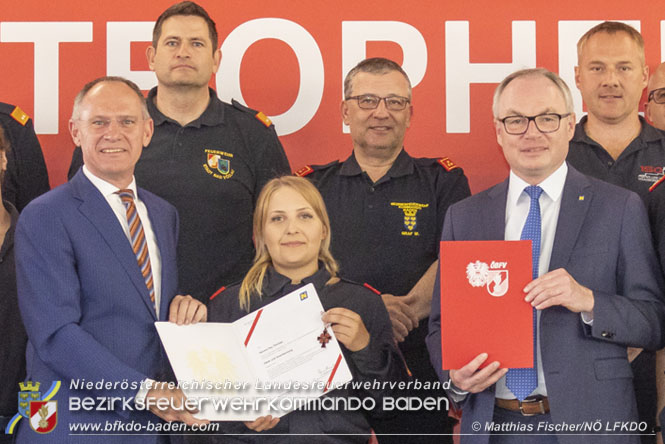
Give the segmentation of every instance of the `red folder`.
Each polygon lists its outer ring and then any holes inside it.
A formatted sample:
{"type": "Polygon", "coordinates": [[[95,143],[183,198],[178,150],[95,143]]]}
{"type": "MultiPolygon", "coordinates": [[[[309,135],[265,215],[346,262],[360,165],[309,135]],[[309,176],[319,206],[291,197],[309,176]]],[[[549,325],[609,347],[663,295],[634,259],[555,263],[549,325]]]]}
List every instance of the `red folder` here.
{"type": "Polygon", "coordinates": [[[498,360],[503,368],[520,368],[533,367],[533,318],[531,305],[524,301],[525,294],[522,290],[532,279],[531,241],[442,241],[440,248],[442,369],[460,369],[479,354],[485,352],[489,355],[483,366],[498,360]]]}

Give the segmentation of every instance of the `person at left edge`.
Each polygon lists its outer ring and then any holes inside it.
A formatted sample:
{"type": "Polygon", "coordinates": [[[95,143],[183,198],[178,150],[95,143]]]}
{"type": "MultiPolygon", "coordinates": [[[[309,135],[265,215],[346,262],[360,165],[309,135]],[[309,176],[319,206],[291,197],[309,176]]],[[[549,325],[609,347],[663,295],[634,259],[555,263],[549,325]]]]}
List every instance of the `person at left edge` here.
{"type": "MultiPolygon", "coordinates": [[[[367,399],[374,400],[376,408],[371,411],[348,408],[324,409],[307,408],[293,411],[281,418],[261,417],[249,422],[222,422],[221,427],[226,436],[187,436],[187,443],[204,444],[241,442],[274,443],[314,443],[321,444],[344,443],[366,443],[370,435],[370,426],[366,418],[382,414],[383,397],[392,395],[393,391],[383,385],[388,381],[403,380],[404,368],[393,341],[390,320],[380,297],[368,289],[338,276],[336,262],[328,250],[331,237],[329,219],[321,196],[314,186],[304,178],[285,176],[269,181],[259,196],[254,216],[254,237],[258,248],[254,264],[241,284],[231,287],[209,302],[210,322],[232,322],[310,283],[314,285],[326,312],[322,318],[339,342],[355,382],[370,384],[370,388],[340,388],[328,393],[323,397],[346,400],[353,398],[368,406],[367,399]]],[[[319,334],[313,332],[312,341],[319,334]]]]}
{"type": "Polygon", "coordinates": [[[16,265],[19,306],[28,335],[27,359],[27,379],[48,388],[54,380],[63,383],[56,396],[58,423],[50,433],[40,434],[32,430],[28,420],[19,421],[17,443],[163,443],[166,436],[153,435],[123,436],[76,436],[70,425],[78,423],[135,423],[160,422],[151,412],[168,421],[183,421],[189,424],[200,423],[187,410],[157,409],[153,402],[164,398],[176,408],[183,399],[180,391],[146,384],[162,380],[167,364],[154,325],[159,319],[187,323],[206,319],[206,307],[189,296],[176,295],[177,281],[175,253],[178,227],[177,211],[169,204],[135,185],[133,169],[143,147],[149,142],[153,128],[141,91],[131,81],[118,77],[103,77],[86,84],[76,98],[69,126],[73,141],[82,147],[85,166],[67,183],[35,199],[22,211],[16,230],[16,265]],[[77,409],[75,400],[86,397],[99,398],[116,397],[121,400],[105,411],[77,409]],[[76,388],[77,382],[100,382],[120,385],[90,389],[76,388]],[[136,397],[133,411],[125,408],[122,400],[136,397]]]}
{"type": "MultiPolygon", "coordinates": [[[[241,280],[251,265],[254,253],[251,235],[252,212],[259,192],[265,183],[274,176],[291,173],[288,161],[273,126],[268,118],[233,101],[230,105],[219,100],[215,91],[207,86],[212,74],[216,73],[221,59],[215,23],[204,9],[196,3],[187,1],[172,5],[160,15],[154,26],[152,44],[147,50],[148,64],[157,76],[158,85],[149,92],[147,101],[149,112],[155,123],[155,133],[149,145],[143,150],[135,171],[137,183],[175,206],[179,212],[181,225],[178,249],[179,284],[182,291],[205,302],[220,286],[241,280]]],[[[82,162],[78,148],[74,153],[69,175],[73,175],[82,162]]]]}
{"type": "MultiPolygon", "coordinates": [[[[305,176],[315,184],[323,196],[331,218],[333,255],[339,261],[342,275],[354,281],[366,283],[381,293],[391,319],[394,334],[414,381],[438,383],[437,377],[427,358],[425,339],[443,219],[448,206],[470,195],[468,182],[462,170],[448,158],[416,158],[407,153],[404,142],[413,112],[412,93],[409,78],[400,65],[389,59],[376,57],[363,60],[350,70],[345,79],[341,113],[344,123],[349,125],[353,149],[350,156],[342,162],[336,161],[326,165],[304,167],[295,174],[305,176]]],[[[397,417],[375,420],[372,425],[381,443],[429,442],[432,434],[444,434],[452,432],[443,411],[415,409],[401,412],[397,417]]],[[[443,390],[405,390],[400,396],[425,398],[444,396],[443,390]]],[[[443,441],[452,438],[441,436],[443,441]]]]}
{"type": "Polygon", "coordinates": [[[0,103],[0,125],[4,129],[5,135],[11,149],[7,151],[7,169],[2,186],[5,201],[12,203],[19,212],[34,198],[44,193],[50,189],[48,174],[41,147],[35,132],[32,119],[17,106],[4,103],[0,103]]]}
{"type": "Polygon", "coordinates": [[[7,444],[12,442],[13,436],[2,434],[7,424],[15,414],[17,409],[17,389],[25,377],[25,349],[27,338],[18,308],[15,271],[14,252],[14,233],[19,214],[15,207],[8,201],[4,200],[3,176],[7,169],[7,152],[10,148],[3,130],[0,126],[0,334],[3,339],[0,345],[0,379],[3,383],[0,387],[0,443],[7,444]]]}

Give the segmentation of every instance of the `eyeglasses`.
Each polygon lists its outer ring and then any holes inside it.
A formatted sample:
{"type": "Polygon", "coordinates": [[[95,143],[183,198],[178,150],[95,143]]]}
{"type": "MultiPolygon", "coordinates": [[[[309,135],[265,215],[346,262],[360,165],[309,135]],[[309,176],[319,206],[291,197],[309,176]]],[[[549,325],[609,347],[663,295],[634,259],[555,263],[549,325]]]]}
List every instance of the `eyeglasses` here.
{"type": "Polygon", "coordinates": [[[665,104],[665,88],[659,88],[650,92],[648,96],[648,101],[654,100],[653,101],[657,104],[665,104]]]}
{"type": "Polygon", "coordinates": [[[383,100],[387,109],[393,111],[400,111],[405,109],[410,102],[410,99],[404,97],[398,96],[380,97],[375,95],[368,94],[356,96],[346,98],[345,100],[357,100],[359,108],[368,110],[371,109],[376,109],[381,101],[383,100]]]}
{"type": "Polygon", "coordinates": [[[502,119],[496,119],[501,122],[502,122],[507,133],[513,135],[521,135],[526,133],[530,122],[533,121],[535,124],[537,129],[542,133],[550,133],[555,132],[559,129],[561,119],[569,116],[571,113],[562,114],[550,113],[546,113],[535,116],[508,116],[502,119]]]}

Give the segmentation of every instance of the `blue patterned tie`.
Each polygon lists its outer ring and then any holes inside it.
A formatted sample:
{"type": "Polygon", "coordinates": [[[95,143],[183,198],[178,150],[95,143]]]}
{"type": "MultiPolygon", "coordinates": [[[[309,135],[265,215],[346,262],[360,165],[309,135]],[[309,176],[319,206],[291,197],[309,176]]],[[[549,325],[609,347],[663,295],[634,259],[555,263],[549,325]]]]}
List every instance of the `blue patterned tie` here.
{"type": "MultiPolygon", "coordinates": [[[[521,240],[532,240],[532,279],[538,278],[539,259],[541,238],[541,216],[540,211],[539,198],[544,190],[538,186],[527,186],[524,191],[530,196],[531,201],[528,215],[520,237],[521,240]]],[[[532,308],[533,318],[533,349],[534,364],[533,368],[522,368],[510,369],[506,375],[506,385],[519,401],[523,400],[528,396],[536,389],[538,385],[536,337],[537,331],[537,311],[532,308]]]]}

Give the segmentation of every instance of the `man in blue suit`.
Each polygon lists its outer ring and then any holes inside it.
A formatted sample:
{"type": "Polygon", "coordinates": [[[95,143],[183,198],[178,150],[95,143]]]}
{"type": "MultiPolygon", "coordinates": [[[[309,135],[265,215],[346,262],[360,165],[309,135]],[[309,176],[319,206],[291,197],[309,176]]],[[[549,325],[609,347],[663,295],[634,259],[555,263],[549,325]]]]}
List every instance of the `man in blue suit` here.
{"type": "Polygon", "coordinates": [[[665,309],[662,299],[663,285],[651,239],[645,210],[638,196],[631,192],[580,174],[565,162],[575,123],[571,95],[565,83],[555,74],[543,69],[517,71],[504,79],[495,92],[493,108],[497,138],[511,171],[506,181],[450,207],[445,220],[442,238],[446,240],[533,240],[534,280],[524,288],[525,300],[534,308],[536,357],[534,369],[509,371],[495,361],[480,369],[488,357],[483,352],[461,369],[442,371],[439,282],[435,285],[428,343],[431,360],[442,380],[452,382],[448,394],[462,411],[462,443],[639,443],[639,435],[629,436],[614,423],[637,421],[637,412],[626,346],[658,349],[662,346],[665,309]],[[591,436],[576,436],[577,427],[590,427],[591,436]]]}
{"type": "Polygon", "coordinates": [[[154,326],[156,320],[169,320],[187,323],[206,319],[205,307],[188,296],[176,296],[177,282],[176,252],[178,220],[175,208],[151,193],[137,188],[133,177],[134,165],[152,136],[153,126],[140,90],[133,83],[118,77],[96,79],[84,87],[75,100],[70,129],[74,142],[82,148],[85,164],[72,180],[35,200],[26,207],[19,220],[16,232],[16,256],[19,305],[29,338],[27,353],[28,380],[41,383],[43,391],[55,380],[63,383],[56,395],[58,422],[53,431],[37,433],[31,429],[49,428],[54,406],[50,405],[36,417],[19,422],[18,443],[50,442],[54,443],[75,442],[157,443],[168,437],[155,435],[133,436],[76,436],[82,433],[150,433],[147,429],[136,428],[160,422],[151,412],[169,421],[197,422],[187,410],[176,411],[172,402],[183,395],[179,390],[150,386],[149,382],[162,381],[167,374],[168,364],[154,326]],[[71,428],[86,424],[100,424],[101,430],[71,428]],[[94,407],[83,408],[82,398],[93,398],[94,407]],[[166,404],[158,409],[155,400],[165,398],[166,404]]]}

